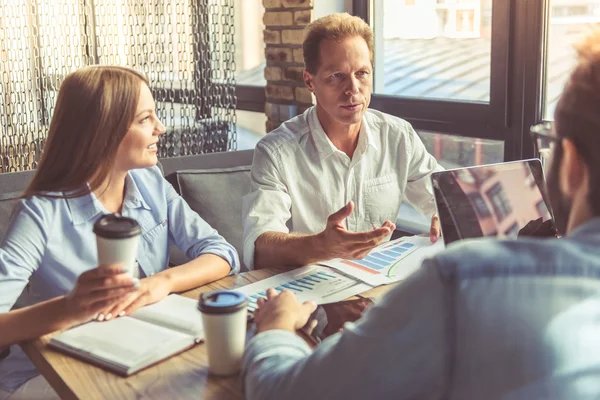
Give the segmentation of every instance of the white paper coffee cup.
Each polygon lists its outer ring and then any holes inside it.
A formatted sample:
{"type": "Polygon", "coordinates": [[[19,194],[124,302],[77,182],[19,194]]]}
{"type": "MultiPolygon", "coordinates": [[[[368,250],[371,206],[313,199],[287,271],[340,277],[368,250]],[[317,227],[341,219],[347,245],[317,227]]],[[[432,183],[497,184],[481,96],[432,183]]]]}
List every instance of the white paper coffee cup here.
{"type": "Polygon", "coordinates": [[[137,251],[141,230],[140,226],[134,219],[113,214],[106,214],[96,221],[93,228],[96,235],[98,255],[98,265],[121,264],[133,277],[137,278],[139,274],[136,262],[137,251]]]}
{"type": "Polygon", "coordinates": [[[233,375],[240,370],[245,345],[247,318],[247,299],[244,294],[234,291],[217,291],[201,294],[198,307],[201,312],[205,335],[209,364],[209,370],[211,374],[222,376],[233,375]]]}

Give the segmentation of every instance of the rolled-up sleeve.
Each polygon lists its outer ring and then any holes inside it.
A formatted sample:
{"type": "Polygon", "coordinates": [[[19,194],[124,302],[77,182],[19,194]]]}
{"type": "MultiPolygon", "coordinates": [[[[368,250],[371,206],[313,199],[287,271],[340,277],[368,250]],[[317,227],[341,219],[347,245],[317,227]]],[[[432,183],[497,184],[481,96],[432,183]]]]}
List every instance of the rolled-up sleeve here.
{"type": "Polygon", "coordinates": [[[230,264],[231,268],[230,275],[239,272],[240,268],[239,257],[234,247],[230,244],[213,228],[196,213],[189,206],[185,201],[174,189],[170,184],[166,184],[167,197],[168,217],[168,221],[178,221],[169,225],[169,230],[170,240],[191,259],[196,258],[204,254],[213,254],[222,258],[230,264]]]}
{"type": "Polygon", "coordinates": [[[405,195],[406,199],[422,214],[426,216],[430,216],[436,213],[435,203],[433,190],[431,182],[431,173],[444,170],[432,155],[428,153],[423,143],[413,128],[410,125],[407,134],[410,145],[408,157],[408,180],[405,195]]]}
{"type": "Polygon", "coordinates": [[[42,261],[47,241],[47,225],[42,206],[35,200],[20,200],[15,209],[13,216],[6,234],[0,247],[0,313],[9,312],[28,283],[31,276],[39,267],[42,261]]]}
{"type": "Polygon", "coordinates": [[[286,223],[291,217],[291,198],[278,170],[279,164],[266,147],[259,142],[254,153],[251,174],[251,188],[249,193],[243,197],[242,211],[243,223],[243,251],[244,263],[250,270],[254,269],[254,261],[255,243],[259,236],[268,231],[290,233],[286,223]]]}
{"type": "Polygon", "coordinates": [[[267,399],[362,399],[372,398],[387,399],[438,398],[444,393],[448,369],[447,320],[450,304],[438,273],[437,264],[432,263],[423,266],[420,270],[389,293],[375,306],[369,310],[359,324],[347,323],[342,333],[327,338],[312,352],[300,338],[290,332],[276,330],[259,333],[248,343],[242,363],[242,375],[246,398],[250,400],[267,399]]]}

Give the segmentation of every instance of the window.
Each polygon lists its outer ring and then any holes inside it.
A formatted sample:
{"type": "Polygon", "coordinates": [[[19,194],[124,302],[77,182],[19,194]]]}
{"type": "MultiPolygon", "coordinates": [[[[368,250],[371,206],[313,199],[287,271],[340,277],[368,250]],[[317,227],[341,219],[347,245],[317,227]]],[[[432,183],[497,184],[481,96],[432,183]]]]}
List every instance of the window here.
{"type": "Polygon", "coordinates": [[[543,108],[543,118],[548,121],[553,119],[554,110],[567,79],[576,62],[575,51],[573,46],[590,28],[600,26],[600,0],[549,0],[550,10],[548,21],[547,37],[545,38],[546,56],[544,63],[545,74],[542,86],[544,103],[543,108]]]}
{"type": "Polygon", "coordinates": [[[491,27],[491,19],[481,17],[491,12],[491,0],[476,0],[436,2],[428,0],[417,0],[410,3],[396,0],[383,0],[380,8],[375,12],[381,14],[374,27],[376,34],[376,64],[374,92],[393,96],[470,101],[488,103],[490,99],[491,27]]]}
{"type": "Polygon", "coordinates": [[[491,213],[481,194],[477,192],[474,192],[468,195],[470,199],[478,216],[484,218],[491,216],[491,213]]]}
{"type": "Polygon", "coordinates": [[[236,74],[236,83],[239,85],[244,85],[264,87],[266,83],[264,76],[265,61],[264,34],[263,16],[265,11],[262,0],[236,0],[235,5],[235,52],[236,74]]]}
{"type": "Polygon", "coordinates": [[[425,131],[418,131],[419,136],[423,142],[428,152],[433,155],[444,168],[448,169],[494,163],[502,162],[504,155],[504,146],[502,141],[489,140],[477,138],[473,138],[442,134],[425,131]]]}
{"type": "Polygon", "coordinates": [[[501,183],[499,182],[486,191],[486,195],[491,203],[492,205],[498,222],[502,222],[512,211],[512,208],[501,183]]]}

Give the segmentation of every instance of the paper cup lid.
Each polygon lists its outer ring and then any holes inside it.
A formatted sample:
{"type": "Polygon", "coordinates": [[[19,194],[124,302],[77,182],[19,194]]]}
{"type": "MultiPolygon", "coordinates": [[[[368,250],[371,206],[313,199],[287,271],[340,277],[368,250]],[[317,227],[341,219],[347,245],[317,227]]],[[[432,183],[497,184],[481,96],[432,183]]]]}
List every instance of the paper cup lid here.
{"type": "Polygon", "coordinates": [[[98,236],[108,239],[121,239],[130,238],[138,235],[141,233],[141,229],[137,221],[131,218],[121,216],[117,214],[105,214],[96,221],[93,228],[93,232],[98,236]]]}
{"type": "Polygon", "coordinates": [[[200,294],[198,309],[203,313],[212,314],[227,314],[236,312],[247,307],[247,296],[236,291],[221,290],[208,293],[204,293],[200,294]]]}

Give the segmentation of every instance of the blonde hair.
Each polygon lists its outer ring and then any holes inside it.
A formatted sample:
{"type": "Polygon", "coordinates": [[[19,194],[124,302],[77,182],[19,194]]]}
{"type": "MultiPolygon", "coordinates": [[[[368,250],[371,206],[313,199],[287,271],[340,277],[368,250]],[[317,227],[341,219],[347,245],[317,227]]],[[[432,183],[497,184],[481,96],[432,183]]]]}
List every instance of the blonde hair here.
{"type": "Polygon", "coordinates": [[[362,37],[365,41],[369,49],[371,65],[373,65],[374,55],[374,44],[373,33],[369,25],[360,18],[346,13],[336,13],[318,19],[309,24],[305,29],[303,45],[303,52],[305,68],[309,73],[314,74],[317,72],[320,62],[320,43],[324,40],[331,40],[340,41],[346,38],[358,36],[362,37]]]}
{"type": "Polygon", "coordinates": [[[32,180],[23,196],[44,195],[56,197],[52,192],[65,192],[61,197],[78,197],[98,188],[109,175],[114,164],[119,145],[133,122],[137,108],[142,82],[148,84],[147,78],[135,70],[117,66],[90,66],[78,70],[68,75],[61,84],[41,159],[32,180]]]}
{"type": "MultiPolygon", "coordinates": [[[[578,63],[569,78],[555,110],[555,129],[557,136],[571,139],[588,167],[590,174],[590,205],[596,215],[600,215],[600,159],[598,155],[600,151],[600,29],[590,32],[581,43],[576,46],[578,57],[578,63]]],[[[562,146],[557,146],[559,152],[562,146]]]]}

